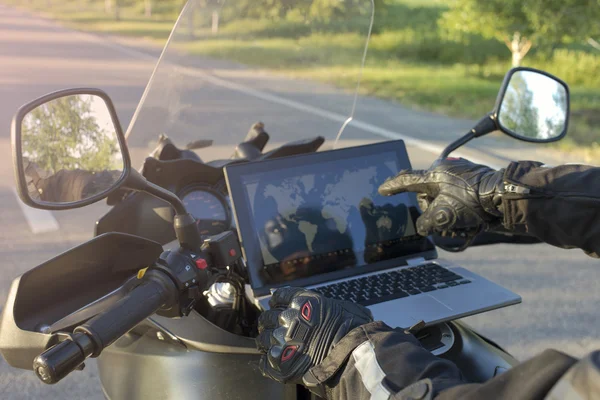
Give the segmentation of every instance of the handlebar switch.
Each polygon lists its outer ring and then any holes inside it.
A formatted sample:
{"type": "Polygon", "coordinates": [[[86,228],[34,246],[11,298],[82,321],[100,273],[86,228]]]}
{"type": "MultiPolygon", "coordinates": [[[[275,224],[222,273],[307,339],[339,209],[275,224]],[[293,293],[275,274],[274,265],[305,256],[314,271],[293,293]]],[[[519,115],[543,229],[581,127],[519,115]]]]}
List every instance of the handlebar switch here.
{"type": "Polygon", "coordinates": [[[208,267],[203,269],[198,267],[198,260],[205,260],[208,258],[205,254],[193,253],[185,249],[180,249],[172,251],[167,251],[162,254],[157,262],[158,266],[172,278],[176,283],[180,292],[186,291],[188,289],[199,284],[207,284],[209,277],[208,267]]]}
{"type": "Polygon", "coordinates": [[[211,282],[211,261],[209,256],[205,251],[195,252],[182,248],[175,250],[163,252],[157,261],[154,268],[166,273],[177,286],[179,293],[179,299],[173,307],[158,310],[156,314],[170,318],[174,318],[188,315],[195,306],[198,298],[205,289],[211,282]]]}

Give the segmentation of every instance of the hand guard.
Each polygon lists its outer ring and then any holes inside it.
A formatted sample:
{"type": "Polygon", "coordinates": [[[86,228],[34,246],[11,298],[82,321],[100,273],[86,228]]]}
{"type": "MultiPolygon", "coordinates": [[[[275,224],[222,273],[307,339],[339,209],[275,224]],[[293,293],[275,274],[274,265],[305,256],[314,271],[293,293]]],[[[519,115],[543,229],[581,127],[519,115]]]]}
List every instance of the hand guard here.
{"type": "Polygon", "coordinates": [[[363,306],[349,302],[329,299],[318,294],[301,288],[288,288],[277,289],[270,301],[270,309],[260,316],[258,325],[259,335],[256,340],[258,349],[265,354],[261,357],[260,368],[263,375],[282,383],[293,383],[302,384],[302,378],[310,369],[323,361],[335,344],[354,328],[373,321],[372,313],[363,306]]]}
{"type": "Polygon", "coordinates": [[[379,187],[379,193],[388,196],[405,192],[416,192],[423,213],[416,222],[417,232],[423,236],[427,236],[433,233],[455,232],[488,229],[492,225],[501,223],[502,212],[498,209],[501,203],[502,182],[504,174],[504,170],[497,171],[483,165],[474,164],[467,160],[461,159],[446,159],[435,163],[429,170],[401,171],[397,176],[390,178],[379,187]]]}

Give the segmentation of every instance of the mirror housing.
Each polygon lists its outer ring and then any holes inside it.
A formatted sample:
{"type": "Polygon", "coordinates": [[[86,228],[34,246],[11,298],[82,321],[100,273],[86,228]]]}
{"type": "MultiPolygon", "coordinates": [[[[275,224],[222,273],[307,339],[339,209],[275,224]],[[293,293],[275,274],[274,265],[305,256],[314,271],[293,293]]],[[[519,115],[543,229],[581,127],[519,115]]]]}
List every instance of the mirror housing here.
{"type": "MultiPolygon", "coordinates": [[[[470,131],[447,146],[440,155],[439,159],[446,159],[450,153],[474,139],[498,130],[519,140],[538,143],[545,143],[557,141],[563,138],[567,134],[570,106],[570,95],[568,85],[558,78],[544,71],[525,67],[512,68],[506,75],[497,97],[494,109],[480,120],[470,131]],[[561,101],[554,99],[554,105],[562,101],[564,107],[554,107],[561,113],[557,115],[563,129],[551,136],[543,137],[516,131],[523,128],[522,123],[519,127],[519,117],[514,121],[514,127],[508,126],[504,117],[506,110],[507,93],[511,94],[515,75],[524,73],[544,79],[562,92],[561,101]],[[501,118],[504,123],[500,123],[501,118]]],[[[527,99],[519,98],[519,93],[513,93],[513,101],[519,105],[527,104],[527,99]]],[[[525,86],[525,91],[529,97],[529,101],[533,103],[535,99],[534,93],[525,86]]],[[[555,116],[547,113],[553,122],[555,116]]],[[[533,108],[538,109],[530,103],[529,111],[533,108]]],[[[522,107],[517,107],[516,112],[520,112],[522,107]]],[[[539,124],[539,114],[535,115],[539,124]]]]}
{"type": "Polygon", "coordinates": [[[82,207],[104,199],[121,187],[131,190],[145,192],[170,204],[175,211],[174,224],[175,232],[181,246],[194,251],[200,251],[203,241],[194,217],[188,213],[182,201],[172,192],[149,182],[137,171],[132,169],[125,138],[112,101],[106,93],[98,89],[88,88],[78,88],[58,91],[34,100],[19,109],[12,122],[12,137],[13,157],[18,193],[24,203],[34,208],[50,210],[62,210],[82,207]],[[106,131],[101,125],[110,125],[114,131],[106,131]],[[59,115],[58,122],[50,119],[49,115],[59,115]],[[46,202],[41,196],[59,199],[46,202]],[[23,143],[28,145],[26,156],[23,150],[23,143]],[[28,137],[24,140],[23,122],[28,137]],[[27,180],[26,169],[30,174],[31,182],[27,180]],[[115,150],[117,143],[120,148],[120,154],[115,150]],[[22,163],[27,156],[27,167],[22,163]],[[40,109],[37,115],[31,112],[40,109]],[[53,150],[61,153],[58,157],[53,150]],[[93,161],[88,158],[90,153],[93,161]]]}
{"type": "MultiPolygon", "coordinates": [[[[82,207],[99,201],[105,198],[120,187],[128,180],[131,170],[130,159],[124,135],[114,106],[110,98],[104,91],[93,88],[76,88],[57,91],[41,97],[21,107],[13,118],[11,130],[14,168],[18,194],[22,201],[31,207],[50,210],[62,210],[82,207]],[[35,110],[45,105],[49,105],[62,99],[73,97],[78,101],[78,97],[90,96],[90,101],[103,101],[93,105],[88,104],[89,108],[87,114],[97,133],[105,135],[96,124],[93,107],[107,107],[100,110],[104,117],[109,116],[110,121],[103,121],[107,124],[111,124],[110,128],[115,130],[109,134],[114,135],[119,147],[122,164],[122,171],[119,177],[107,174],[109,181],[103,182],[104,186],[100,187],[88,196],[83,196],[83,191],[80,199],[70,199],[66,201],[46,201],[41,198],[33,198],[29,189],[26,171],[25,160],[29,165],[33,164],[39,183],[41,179],[38,171],[49,172],[46,170],[39,168],[38,164],[25,157],[23,149],[24,139],[23,125],[27,118],[35,110]]],[[[94,176],[95,172],[80,170],[78,166],[76,172],[94,176]]],[[[71,152],[79,153],[70,158],[81,156],[81,150],[76,148],[76,143],[71,152]]],[[[78,109],[73,112],[72,116],[83,119],[78,109]]],[[[61,166],[60,160],[52,165],[57,168],[61,166]]],[[[58,175],[57,171],[46,177],[51,178],[58,175]]],[[[75,172],[62,168],[62,172],[75,172]]],[[[77,137],[80,132],[76,132],[72,137],[77,137]]],[[[121,172],[118,170],[110,171],[106,173],[121,172]]],[[[69,129],[72,127],[61,127],[69,129]]],[[[73,123],[70,119],[68,123],[73,123]]]]}
{"type": "Polygon", "coordinates": [[[510,70],[505,77],[497,98],[493,115],[497,128],[504,133],[520,140],[537,143],[547,143],[557,141],[563,138],[567,133],[570,109],[570,95],[568,85],[558,78],[544,71],[525,67],[518,67],[510,70]]]}

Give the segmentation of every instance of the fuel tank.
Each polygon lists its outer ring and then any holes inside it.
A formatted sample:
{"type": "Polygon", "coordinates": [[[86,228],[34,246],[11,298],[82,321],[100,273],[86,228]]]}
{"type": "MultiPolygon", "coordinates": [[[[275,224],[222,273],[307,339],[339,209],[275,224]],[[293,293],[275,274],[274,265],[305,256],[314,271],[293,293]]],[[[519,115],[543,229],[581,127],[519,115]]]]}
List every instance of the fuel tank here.
{"type": "Polygon", "coordinates": [[[140,336],[130,334],[120,339],[104,352],[98,360],[99,374],[105,395],[110,399],[226,399],[238,400],[255,399],[295,399],[295,387],[288,387],[262,377],[258,369],[259,355],[254,354],[224,353],[188,350],[184,346],[159,340],[146,335],[140,336]]]}
{"type": "MultiPolygon", "coordinates": [[[[180,320],[152,317],[106,349],[98,359],[99,374],[105,395],[111,400],[130,399],[199,399],[278,399],[293,400],[308,399],[312,396],[301,388],[294,385],[282,385],[263,377],[259,371],[259,355],[255,348],[253,339],[234,335],[217,327],[199,315],[194,313],[187,318],[180,320]]],[[[477,333],[464,323],[456,321],[428,328],[417,335],[425,348],[440,356],[456,363],[470,382],[482,382],[502,373],[518,363],[516,359],[492,342],[477,333]]]]}

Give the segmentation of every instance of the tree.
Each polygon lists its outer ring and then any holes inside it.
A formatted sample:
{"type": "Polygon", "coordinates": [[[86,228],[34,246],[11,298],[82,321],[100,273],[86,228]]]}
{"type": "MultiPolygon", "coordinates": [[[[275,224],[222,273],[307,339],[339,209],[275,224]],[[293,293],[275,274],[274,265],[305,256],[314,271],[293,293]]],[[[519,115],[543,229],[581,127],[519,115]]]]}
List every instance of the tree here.
{"type": "Polygon", "coordinates": [[[547,137],[557,137],[564,131],[567,114],[567,108],[568,106],[567,93],[562,86],[556,83],[554,92],[552,97],[554,104],[553,110],[546,113],[545,118],[547,137]]]}
{"type": "Polygon", "coordinates": [[[523,74],[517,73],[512,76],[510,84],[505,94],[499,115],[501,124],[514,132],[522,135],[534,138],[538,138],[538,129],[539,113],[534,101],[534,95],[533,91],[529,89],[523,74]]]}
{"type": "Polygon", "coordinates": [[[586,37],[586,42],[595,49],[600,51],[600,25],[599,27],[597,23],[593,28],[593,29],[588,32],[588,37],[586,37]]]}
{"type": "Polygon", "coordinates": [[[120,19],[120,1],[122,0],[105,0],[105,12],[108,13],[114,13],[115,20],[119,21],[120,19]]]}
{"type": "Polygon", "coordinates": [[[96,111],[99,105],[93,103],[94,97],[86,95],[77,95],[64,97],[46,103],[31,111],[24,119],[22,125],[22,147],[23,155],[30,161],[36,164],[42,169],[53,174],[62,169],[70,170],[81,169],[94,172],[106,170],[122,170],[122,163],[116,133],[102,128],[99,123],[103,119],[107,122],[105,117],[99,118],[100,113],[96,111]]]}
{"type": "Polygon", "coordinates": [[[588,44],[593,47],[597,50],[600,50],[600,44],[598,41],[591,37],[588,37],[587,40],[588,44]]]}
{"type": "MultiPolygon", "coordinates": [[[[367,0],[239,0],[234,3],[225,3],[225,7],[235,12],[231,14],[241,18],[282,19],[289,15],[293,12],[302,15],[307,19],[329,21],[331,18],[351,16],[353,14],[360,14],[371,10],[371,2],[367,0]]],[[[383,8],[387,0],[374,0],[375,6],[383,8]]]]}
{"type": "Polygon", "coordinates": [[[568,41],[585,39],[592,28],[600,17],[600,0],[453,0],[451,9],[443,15],[440,23],[443,28],[454,34],[478,34],[488,38],[495,38],[505,42],[512,54],[512,66],[519,66],[522,60],[533,45],[549,48],[568,41]]]}
{"type": "Polygon", "coordinates": [[[149,18],[152,17],[153,0],[144,0],[145,16],[149,18]]]}
{"type": "Polygon", "coordinates": [[[213,34],[217,34],[219,30],[220,16],[220,12],[222,5],[222,0],[200,0],[200,4],[207,9],[211,10],[211,30],[213,34]]]}

